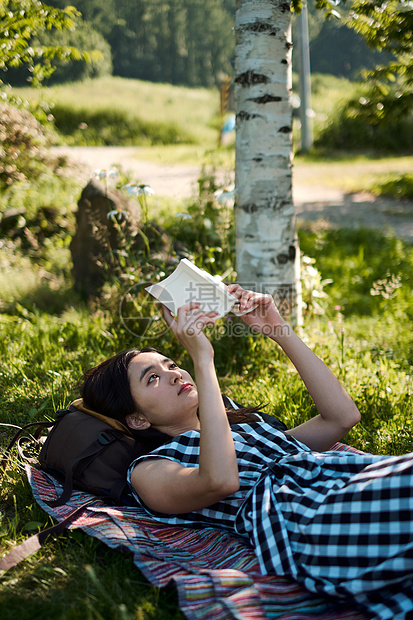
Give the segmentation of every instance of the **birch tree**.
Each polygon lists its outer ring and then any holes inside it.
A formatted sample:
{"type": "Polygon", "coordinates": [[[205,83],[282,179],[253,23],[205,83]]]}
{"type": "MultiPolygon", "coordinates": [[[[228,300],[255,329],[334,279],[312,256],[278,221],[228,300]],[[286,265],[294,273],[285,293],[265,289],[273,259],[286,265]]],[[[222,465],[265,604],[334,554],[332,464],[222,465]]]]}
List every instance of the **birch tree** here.
{"type": "Polygon", "coordinates": [[[236,265],[238,281],[247,287],[271,294],[282,312],[290,316],[295,323],[301,323],[300,254],[296,231],[294,209],[292,197],[292,158],[291,55],[292,51],[290,2],[286,0],[236,0],[236,46],[235,91],[237,117],[235,182],[236,188],[235,214],[236,250],[236,265]]]}

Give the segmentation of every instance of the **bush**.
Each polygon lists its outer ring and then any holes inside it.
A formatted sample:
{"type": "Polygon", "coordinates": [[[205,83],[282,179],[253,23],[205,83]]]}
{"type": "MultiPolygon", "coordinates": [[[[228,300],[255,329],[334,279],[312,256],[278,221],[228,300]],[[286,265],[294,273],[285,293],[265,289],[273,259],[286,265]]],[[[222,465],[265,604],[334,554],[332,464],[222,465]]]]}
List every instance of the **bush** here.
{"type": "Polygon", "coordinates": [[[400,199],[413,200],[413,173],[408,173],[402,174],[392,175],[385,181],[374,184],[372,188],[373,193],[388,195],[400,199]]]}
{"type": "MultiPolygon", "coordinates": [[[[60,59],[56,58],[51,61],[51,65],[54,69],[52,75],[44,80],[44,84],[50,85],[56,83],[79,81],[89,78],[103,77],[112,74],[112,60],[110,47],[102,35],[87,23],[83,22],[77,26],[75,30],[58,31],[54,30],[39,33],[37,38],[31,44],[35,46],[64,46],[70,48],[76,48],[79,52],[87,54],[92,51],[99,53],[97,58],[94,54],[87,60],[83,57],[76,59],[60,59]]],[[[8,67],[7,72],[0,71],[0,75],[4,74],[3,80],[14,86],[25,86],[31,80],[32,74],[26,65],[18,67],[8,67]]]]}
{"type": "Polygon", "coordinates": [[[321,133],[315,143],[315,147],[337,150],[360,151],[365,152],[371,150],[383,153],[411,153],[413,149],[413,116],[411,112],[413,100],[413,93],[400,94],[393,92],[383,93],[372,87],[366,90],[361,90],[357,96],[340,105],[333,119],[321,133]]]}
{"type": "Polygon", "coordinates": [[[18,181],[25,181],[38,172],[40,168],[45,168],[48,161],[47,148],[50,144],[50,135],[29,111],[21,109],[7,103],[1,103],[0,108],[0,187],[7,187],[18,181]]]}
{"type": "Polygon", "coordinates": [[[235,244],[235,235],[232,204],[233,200],[229,192],[226,200],[226,193],[222,191],[216,180],[214,171],[204,169],[198,181],[199,196],[187,205],[187,213],[180,213],[163,224],[171,238],[176,239],[185,247],[187,252],[192,256],[199,266],[214,274],[231,273],[235,260],[234,250],[235,244]]]}
{"type": "Polygon", "coordinates": [[[95,30],[92,26],[86,23],[82,23],[76,27],[74,31],[65,31],[59,32],[55,31],[42,33],[40,40],[40,44],[49,46],[60,45],[74,47],[78,49],[82,52],[87,52],[92,50],[100,52],[100,58],[96,59],[91,57],[88,63],[85,59],[64,61],[56,59],[52,61],[52,66],[56,68],[52,75],[46,81],[47,84],[61,83],[65,82],[80,81],[89,78],[95,78],[107,76],[112,74],[112,59],[110,46],[100,33],[95,30]]]}

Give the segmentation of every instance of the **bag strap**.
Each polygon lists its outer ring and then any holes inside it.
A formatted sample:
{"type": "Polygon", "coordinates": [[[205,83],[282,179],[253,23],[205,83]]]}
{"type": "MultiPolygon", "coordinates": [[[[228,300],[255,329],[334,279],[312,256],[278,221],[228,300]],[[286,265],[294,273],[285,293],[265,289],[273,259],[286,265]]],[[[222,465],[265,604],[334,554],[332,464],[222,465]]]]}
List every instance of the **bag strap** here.
{"type": "Polygon", "coordinates": [[[63,491],[60,497],[55,500],[45,502],[51,507],[57,507],[65,504],[71,497],[73,489],[73,477],[76,470],[81,461],[88,459],[90,460],[100,454],[111,443],[117,440],[123,436],[122,431],[113,430],[102,431],[96,440],[71,460],[67,467],[63,491]]]}
{"type": "Polygon", "coordinates": [[[27,424],[19,429],[12,438],[6,448],[2,458],[0,462],[0,474],[5,468],[12,448],[26,430],[32,427],[36,427],[34,434],[35,439],[38,439],[42,430],[52,427],[56,422],[43,421],[45,422],[35,422],[27,424]]]}
{"type": "Polygon", "coordinates": [[[30,537],[18,545],[4,556],[0,560],[0,570],[5,571],[14,567],[22,561],[36,552],[47,542],[53,537],[60,535],[69,524],[90,504],[96,501],[95,497],[89,499],[81,505],[77,507],[62,521],[30,537]]]}
{"type": "Polygon", "coordinates": [[[17,442],[17,449],[20,456],[23,461],[29,463],[33,466],[38,466],[38,459],[33,457],[29,455],[27,451],[27,446],[25,449],[25,444],[33,445],[33,442],[27,437],[20,437],[17,442]]]}

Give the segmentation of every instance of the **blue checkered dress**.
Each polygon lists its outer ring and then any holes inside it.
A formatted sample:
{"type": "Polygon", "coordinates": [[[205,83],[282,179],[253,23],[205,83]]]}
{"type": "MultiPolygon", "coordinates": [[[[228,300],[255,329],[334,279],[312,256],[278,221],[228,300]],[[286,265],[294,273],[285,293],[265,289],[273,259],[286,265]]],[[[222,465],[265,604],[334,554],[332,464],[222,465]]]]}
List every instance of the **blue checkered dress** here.
{"type": "MultiPolygon", "coordinates": [[[[334,451],[322,453],[312,452],[303,444],[265,422],[231,425],[239,467],[240,489],[235,494],[209,507],[186,514],[163,515],[144,508],[158,520],[171,524],[195,527],[210,525],[226,529],[249,540],[255,551],[263,574],[273,573],[293,578],[314,593],[357,604],[375,618],[388,620],[413,618],[413,454],[397,457],[390,457],[334,451]]],[[[175,438],[171,442],[136,460],[130,467],[128,478],[136,463],[149,458],[166,458],[188,466],[197,466],[199,457],[199,431],[189,431],[175,438]]],[[[139,504],[144,505],[135,492],[139,504]]]]}

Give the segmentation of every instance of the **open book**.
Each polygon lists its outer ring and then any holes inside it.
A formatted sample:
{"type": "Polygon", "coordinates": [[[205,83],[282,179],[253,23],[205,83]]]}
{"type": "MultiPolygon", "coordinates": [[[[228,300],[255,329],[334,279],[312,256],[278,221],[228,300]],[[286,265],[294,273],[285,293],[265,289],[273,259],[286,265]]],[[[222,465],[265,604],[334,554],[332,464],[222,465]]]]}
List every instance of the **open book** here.
{"type": "MultiPolygon", "coordinates": [[[[163,304],[176,316],[179,307],[190,302],[199,302],[204,310],[218,312],[217,318],[223,317],[231,311],[239,317],[247,312],[238,311],[238,301],[236,297],[227,292],[227,287],[217,276],[213,276],[198,267],[186,259],[182,259],[172,274],[160,282],[150,286],[144,289],[163,304]]],[[[254,310],[256,306],[253,306],[248,312],[254,310]]]]}

